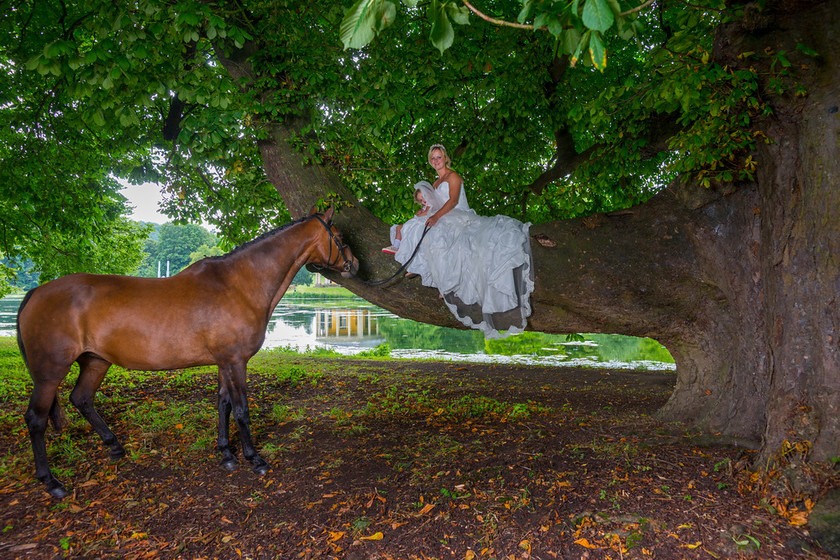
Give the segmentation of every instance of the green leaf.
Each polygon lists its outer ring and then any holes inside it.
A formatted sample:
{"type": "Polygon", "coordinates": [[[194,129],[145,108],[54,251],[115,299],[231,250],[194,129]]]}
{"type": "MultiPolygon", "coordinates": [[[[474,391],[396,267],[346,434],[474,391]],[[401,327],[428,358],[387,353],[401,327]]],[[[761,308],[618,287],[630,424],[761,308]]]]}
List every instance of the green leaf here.
{"type": "Polygon", "coordinates": [[[440,50],[441,54],[452,45],[454,38],[454,30],[450,21],[446,13],[446,6],[441,4],[438,0],[433,0],[429,8],[427,13],[432,25],[430,36],[430,40],[434,46],[440,50]]]}
{"type": "Polygon", "coordinates": [[[558,39],[564,30],[562,22],[559,17],[553,15],[547,22],[547,26],[549,33],[553,36],[558,39]]]}
{"type": "Polygon", "coordinates": [[[562,37],[562,52],[570,55],[574,53],[581,41],[581,34],[575,28],[566,29],[562,37]]]}
{"type": "Polygon", "coordinates": [[[517,21],[523,25],[529,16],[534,4],[534,0],[524,0],[522,9],[517,17],[517,21]]]}
{"type": "Polygon", "coordinates": [[[27,61],[25,65],[26,70],[31,71],[37,69],[41,62],[42,54],[38,54],[27,61]]]}
{"type": "Polygon", "coordinates": [[[583,10],[583,22],[585,26],[593,30],[603,32],[610,28],[614,22],[614,15],[607,0],[586,0],[583,10]]]}
{"type": "Polygon", "coordinates": [[[815,57],[819,55],[819,53],[813,49],[804,45],[798,43],[795,48],[804,54],[805,54],[809,56],[815,57]]]}
{"type": "Polygon", "coordinates": [[[582,52],[587,47],[592,31],[586,31],[581,38],[574,53],[571,58],[571,66],[574,67],[580,58],[582,52]]]}
{"type": "Polygon", "coordinates": [[[396,7],[391,1],[385,1],[380,12],[377,14],[376,23],[376,28],[377,32],[382,31],[393,23],[396,17],[396,7]]]}
{"type": "Polygon", "coordinates": [[[350,7],[341,23],[339,34],[345,49],[350,48],[360,48],[368,44],[375,36],[375,26],[374,14],[377,4],[381,4],[381,0],[358,0],[354,5],[350,7]]]}
{"type": "Polygon", "coordinates": [[[461,25],[469,25],[469,20],[470,10],[465,6],[458,6],[453,2],[449,2],[446,6],[447,13],[454,23],[461,25]]]}
{"type": "Polygon", "coordinates": [[[589,51],[594,67],[603,72],[607,64],[606,51],[600,37],[600,33],[593,33],[590,40],[589,47],[589,51]]]}

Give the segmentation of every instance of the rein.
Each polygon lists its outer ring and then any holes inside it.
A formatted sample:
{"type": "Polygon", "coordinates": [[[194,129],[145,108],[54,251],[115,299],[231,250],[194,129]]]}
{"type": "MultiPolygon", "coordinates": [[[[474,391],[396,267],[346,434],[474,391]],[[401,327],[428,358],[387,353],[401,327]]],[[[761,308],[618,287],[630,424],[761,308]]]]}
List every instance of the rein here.
{"type": "Polygon", "coordinates": [[[383,285],[397,278],[407,267],[412,261],[416,255],[425,236],[432,227],[426,225],[422,235],[409,259],[391,276],[385,279],[376,281],[362,281],[361,283],[365,285],[374,287],[383,285]]]}

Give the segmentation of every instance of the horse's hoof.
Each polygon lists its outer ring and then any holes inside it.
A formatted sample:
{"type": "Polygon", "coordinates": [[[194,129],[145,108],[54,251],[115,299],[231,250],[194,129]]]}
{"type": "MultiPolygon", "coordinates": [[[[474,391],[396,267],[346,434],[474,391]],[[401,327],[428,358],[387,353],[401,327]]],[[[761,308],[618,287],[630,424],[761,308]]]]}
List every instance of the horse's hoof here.
{"type": "Polygon", "coordinates": [[[254,472],[259,475],[264,475],[269,472],[270,468],[270,467],[267,463],[263,462],[262,464],[257,464],[253,466],[253,472],[254,472]]]}
{"type": "Polygon", "coordinates": [[[67,492],[61,483],[55,481],[48,486],[47,490],[50,495],[54,498],[59,500],[64,498],[67,496],[67,492]]]}
{"type": "Polygon", "coordinates": [[[238,467],[238,462],[234,459],[226,459],[221,461],[221,466],[226,470],[230,472],[236,471],[238,467]]]}
{"type": "Polygon", "coordinates": [[[117,460],[123,458],[126,454],[125,449],[121,446],[110,449],[109,456],[111,460],[117,460]]]}

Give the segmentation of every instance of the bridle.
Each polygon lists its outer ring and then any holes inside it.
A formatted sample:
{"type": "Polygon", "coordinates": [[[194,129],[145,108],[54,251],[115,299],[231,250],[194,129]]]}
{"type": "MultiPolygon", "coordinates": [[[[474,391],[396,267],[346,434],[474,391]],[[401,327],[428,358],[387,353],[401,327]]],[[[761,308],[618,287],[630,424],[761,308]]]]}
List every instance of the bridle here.
{"type": "MultiPolygon", "coordinates": [[[[331,269],[349,273],[352,269],[352,261],[348,259],[344,254],[344,250],[348,248],[348,245],[344,244],[338,236],[334,234],[329,224],[323,220],[319,214],[313,214],[312,217],[316,218],[325,228],[330,238],[331,242],[329,246],[329,252],[326,267],[331,269]],[[333,244],[338,248],[338,254],[336,260],[332,263],[333,244]],[[344,263],[341,269],[338,268],[339,259],[343,259],[344,263]]],[[[312,265],[318,268],[324,268],[317,265],[312,265]]]]}
{"type": "MultiPolygon", "coordinates": [[[[328,223],[323,220],[319,214],[314,214],[310,217],[316,218],[326,229],[331,240],[328,258],[326,267],[322,267],[314,264],[312,266],[317,269],[330,268],[334,270],[338,270],[337,266],[340,257],[344,262],[341,272],[351,272],[353,263],[344,256],[344,249],[348,248],[348,245],[344,244],[339,237],[334,234],[328,223]],[[333,244],[338,248],[338,255],[334,263],[332,261],[333,244]]],[[[402,274],[413,260],[417,253],[424,238],[431,228],[426,226],[422,234],[409,259],[392,275],[385,279],[377,281],[362,281],[362,284],[370,286],[380,286],[390,282],[402,274]]]]}

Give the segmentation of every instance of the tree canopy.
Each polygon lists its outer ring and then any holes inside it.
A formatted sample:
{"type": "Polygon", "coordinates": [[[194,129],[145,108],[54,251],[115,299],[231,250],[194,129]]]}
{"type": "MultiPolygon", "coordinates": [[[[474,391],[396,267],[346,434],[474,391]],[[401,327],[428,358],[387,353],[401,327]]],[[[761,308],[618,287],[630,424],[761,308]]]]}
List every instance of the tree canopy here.
{"type": "MultiPolygon", "coordinates": [[[[755,95],[756,72],[734,70],[710,61],[714,28],[743,9],[716,2],[653,5],[603,0],[564,2],[484,1],[481,14],[532,27],[528,30],[485,22],[460,2],[400,3],[366,0],[307,4],[294,1],[265,3],[146,0],[117,5],[109,2],[17,2],[3,26],[4,114],[11,121],[48,131],[51,151],[76,141],[75,158],[42,155],[54,169],[75,165],[136,180],[155,180],[165,187],[167,211],[175,218],[210,220],[231,243],[242,242],[264,227],[289,218],[273,187],[266,180],[257,148],[273,121],[292,116],[301,120],[295,143],[305,157],[334,168],[371,212],[389,222],[403,218],[411,209],[411,184],[428,173],[424,150],[430,143],[442,140],[455,153],[456,167],[471,186],[474,207],[537,222],[623,208],[645,200],[680,172],[697,173],[706,183],[751,177],[755,163],[745,156],[760,138],[747,134],[750,118],[768,109],[755,95]],[[250,78],[229,75],[219,57],[249,57],[250,78]],[[348,21],[356,30],[347,41],[348,21]]],[[[796,86],[785,81],[791,69],[785,52],[760,52],[746,55],[768,61],[782,91],[796,86]]],[[[61,169],[69,181],[80,173],[61,169]]],[[[14,134],[35,139],[21,127],[14,134]]],[[[19,161],[5,169],[26,169],[19,161]]]]}

